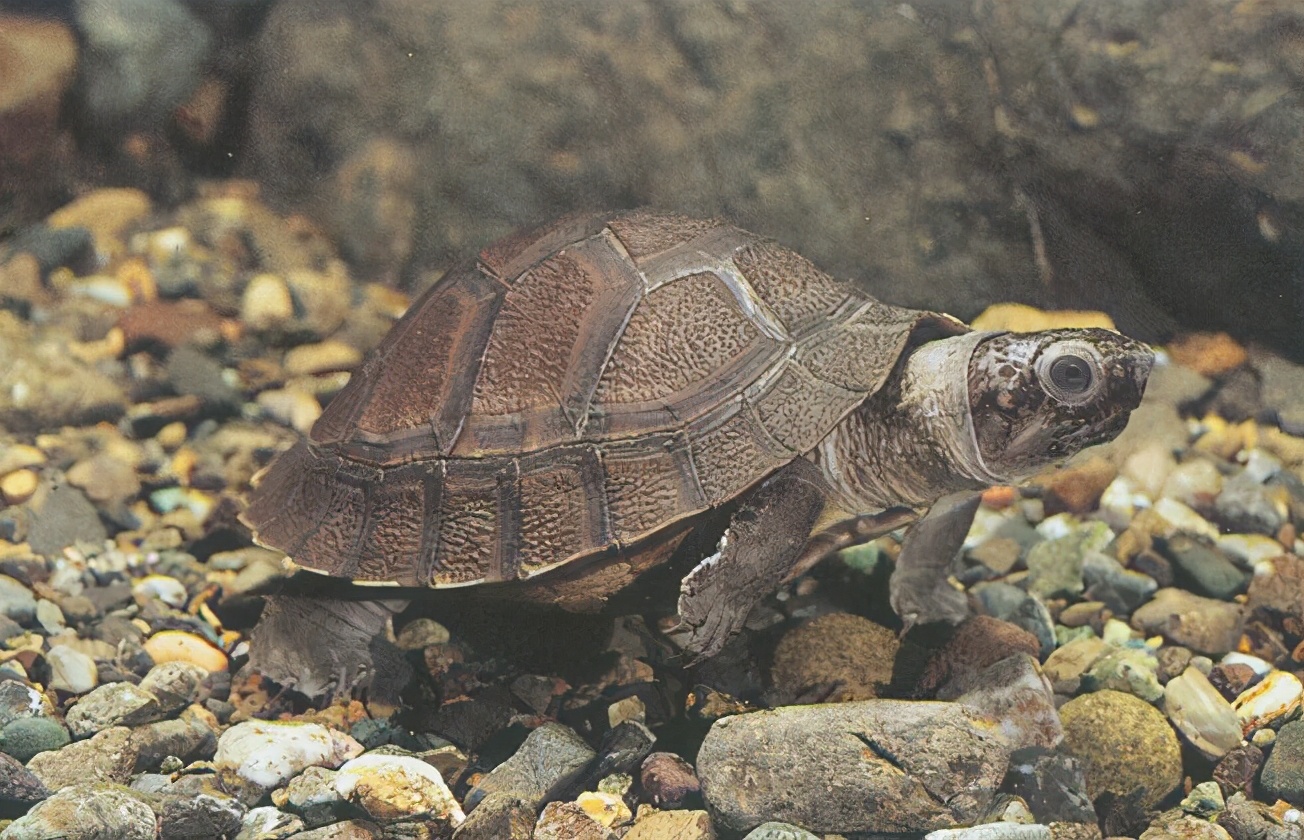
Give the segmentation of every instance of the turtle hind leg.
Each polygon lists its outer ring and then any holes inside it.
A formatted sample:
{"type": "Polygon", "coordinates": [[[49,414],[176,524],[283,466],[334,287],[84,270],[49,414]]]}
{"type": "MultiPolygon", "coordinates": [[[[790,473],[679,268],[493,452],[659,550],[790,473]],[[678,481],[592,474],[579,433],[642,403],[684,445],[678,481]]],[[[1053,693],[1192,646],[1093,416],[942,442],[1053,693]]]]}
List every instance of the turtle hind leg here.
{"type": "Polygon", "coordinates": [[[776,589],[802,555],[810,534],[826,505],[827,489],[815,466],[801,458],[770,477],[740,502],[714,553],[696,566],[681,582],[678,611],[681,624],[671,633],[681,641],[689,665],[715,655],[743,625],[751,608],[776,589]]]}
{"type": "Polygon", "coordinates": [[[364,692],[374,706],[397,707],[399,694],[413,672],[399,650],[385,637],[392,617],[406,606],[407,601],[369,601],[282,594],[268,596],[262,616],[251,634],[248,667],[270,680],[312,698],[350,696],[364,692]]]}

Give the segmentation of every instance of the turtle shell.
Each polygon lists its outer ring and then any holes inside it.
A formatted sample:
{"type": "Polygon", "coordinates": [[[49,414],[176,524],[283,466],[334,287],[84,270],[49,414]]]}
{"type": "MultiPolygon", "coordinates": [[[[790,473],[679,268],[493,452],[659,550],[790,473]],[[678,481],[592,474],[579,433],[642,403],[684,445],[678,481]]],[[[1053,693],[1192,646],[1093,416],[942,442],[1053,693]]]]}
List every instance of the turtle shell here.
{"type": "Polygon", "coordinates": [[[787,248],[722,222],[639,211],[572,217],[491,244],[469,263],[449,272],[419,298],[328,406],[309,434],[260,475],[243,518],[260,542],[283,550],[303,568],[360,581],[439,587],[524,579],[582,559],[648,545],[672,526],[721,505],[816,445],[851,409],[880,387],[913,336],[960,333],[965,327],[950,317],[885,305],[833,279],[787,248]]]}

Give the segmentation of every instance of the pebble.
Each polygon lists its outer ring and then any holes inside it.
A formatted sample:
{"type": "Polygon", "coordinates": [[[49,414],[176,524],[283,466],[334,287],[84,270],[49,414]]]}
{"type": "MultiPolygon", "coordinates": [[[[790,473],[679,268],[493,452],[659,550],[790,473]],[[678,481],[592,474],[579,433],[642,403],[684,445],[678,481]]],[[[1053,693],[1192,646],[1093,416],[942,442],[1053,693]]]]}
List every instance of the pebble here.
{"type": "Polygon", "coordinates": [[[1245,732],[1264,727],[1279,721],[1288,719],[1300,710],[1304,688],[1299,677],[1288,671],[1272,671],[1260,682],[1239,695],[1232,704],[1245,732]]]}
{"type": "Polygon", "coordinates": [[[1241,605],[1202,597],[1177,588],[1162,588],[1157,591],[1153,599],[1133,612],[1130,624],[1148,635],[1161,634],[1171,642],[1203,653],[1219,655],[1237,648],[1240,639],[1244,614],[1241,605]]]}
{"type": "Polygon", "coordinates": [[[1006,622],[1031,634],[1037,640],[1039,647],[1038,658],[1046,658],[1057,645],[1054,622],[1045,604],[1037,597],[1013,585],[1001,581],[976,585],[971,592],[978,597],[983,611],[989,616],[1006,622]]]}
{"type": "MultiPolygon", "coordinates": [[[[639,818],[624,836],[622,840],[717,840],[709,814],[702,810],[653,811],[644,814],[641,809],[639,818]]],[[[757,828],[747,837],[774,840],[804,840],[808,837],[819,840],[807,832],[799,834],[756,834],[769,826],[779,825],[771,823],[757,828]]],[[[790,827],[794,831],[801,830],[790,827]]]]}
{"type": "Polygon", "coordinates": [[[1158,659],[1150,649],[1127,646],[1114,648],[1097,659],[1081,679],[1081,690],[1088,692],[1107,689],[1129,693],[1149,703],[1157,701],[1164,693],[1164,689],[1158,681],[1158,659]]]}
{"type": "Polygon", "coordinates": [[[586,791],[579,794],[575,801],[580,808],[592,818],[604,826],[610,828],[624,826],[633,820],[633,814],[620,795],[600,791],[594,792],[586,791]]]}
{"type": "Polygon", "coordinates": [[[313,394],[294,388],[264,390],[257,395],[256,402],[270,417],[304,434],[308,433],[322,411],[320,404],[313,394]]]}
{"type": "Polygon", "coordinates": [[[1217,760],[1239,745],[1242,737],[1241,724],[1233,708],[1198,669],[1189,666],[1182,674],[1168,681],[1163,692],[1163,710],[1178,732],[1208,759],[1217,760]]]}
{"type": "Polygon", "coordinates": [[[67,729],[57,721],[48,717],[21,717],[6,723],[0,731],[0,750],[16,759],[25,763],[38,753],[58,750],[70,742],[71,738],[67,729]]]}
{"type": "MultiPolygon", "coordinates": [[[[1063,738],[1063,731],[1054,700],[1052,687],[1041,671],[1034,657],[1025,652],[1015,654],[989,666],[968,682],[968,689],[955,699],[959,703],[985,714],[997,721],[1002,735],[1012,750],[1032,746],[1055,747],[1063,738]]],[[[945,688],[938,695],[939,699],[948,699],[949,691],[945,688]]]]}
{"type": "Polygon", "coordinates": [[[766,822],[754,829],[745,836],[742,840],[821,840],[817,836],[801,828],[787,823],[775,822],[766,822]]]}
{"type": "Polygon", "coordinates": [[[1271,537],[1260,534],[1223,534],[1217,540],[1218,548],[1243,568],[1254,569],[1262,562],[1285,555],[1287,549],[1279,542],[1271,537]]]}
{"type": "Polygon", "coordinates": [[[334,789],[344,799],[354,803],[373,819],[383,823],[390,823],[417,816],[455,827],[465,819],[465,815],[445,783],[438,770],[426,762],[412,756],[377,754],[366,754],[345,762],[334,776],[334,789]]]}
{"type": "Polygon", "coordinates": [[[185,585],[174,578],[159,574],[152,574],[144,577],[135,582],[132,587],[132,594],[141,602],[157,599],[168,605],[179,609],[184,608],[189,598],[185,585]]]}
{"type": "Polygon", "coordinates": [[[109,840],[158,840],[158,818],[145,796],[119,784],[83,782],[66,787],[34,807],[30,812],[16,820],[0,834],[6,840],[109,840]]]}
{"type": "Polygon", "coordinates": [[[1263,766],[1260,782],[1264,793],[1271,797],[1284,800],[1304,809],[1304,720],[1296,720],[1282,726],[1272,750],[1263,766]]]}
{"type": "Polygon", "coordinates": [[[640,768],[640,784],[645,798],[656,808],[667,809],[678,809],[692,807],[700,801],[701,787],[693,766],[676,754],[665,752],[653,752],[645,758],[640,768]]]}
{"type": "Polygon", "coordinates": [[[1177,811],[1178,812],[1162,815],[1145,830],[1140,835],[1141,840],[1233,840],[1227,831],[1215,823],[1177,811]]]}
{"type": "Polygon", "coordinates": [[[49,687],[79,695],[89,692],[98,685],[98,668],[91,657],[66,645],[59,645],[51,648],[46,655],[46,659],[51,669],[49,687]]]}
{"type": "Polygon", "coordinates": [[[785,633],[775,650],[771,670],[771,681],[780,697],[796,698],[812,689],[833,688],[825,697],[826,703],[878,697],[884,686],[891,682],[896,655],[900,646],[895,632],[860,616],[847,613],[828,613],[806,621],[785,633]]]}
{"type": "Polygon", "coordinates": [[[283,361],[285,372],[292,376],[311,375],[339,371],[348,371],[357,367],[362,359],[362,353],[353,346],[337,340],[329,340],[321,342],[299,345],[287,351],[283,361]]]}
{"type": "Polygon", "coordinates": [[[133,727],[159,719],[162,713],[158,700],[152,693],[128,682],[118,682],[99,686],[79,699],[68,711],[65,718],[66,723],[74,738],[84,738],[111,727],[120,726],[133,727]]]}
{"type": "Polygon", "coordinates": [[[1179,804],[1183,811],[1194,816],[1207,819],[1225,809],[1225,802],[1221,789],[1216,781],[1207,781],[1196,785],[1179,804]]]}
{"type": "Polygon", "coordinates": [[[250,279],[242,294],[241,301],[241,321],[249,327],[256,330],[268,330],[287,325],[294,317],[294,305],[289,287],[281,276],[270,274],[257,274],[250,279]]]}
{"type": "Polygon", "coordinates": [[[0,574],[0,615],[22,625],[29,625],[34,621],[36,612],[36,598],[29,589],[20,582],[7,575],[0,574]]]}
{"type": "Polygon", "coordinates": [[[532,840],[614,840],[617,836],[613,831],[595,820],[574,802],[550,802],[543,809],[536,823],[532,840]]]}
{"type": "Polygon", "coordinates": [[[934,696],[945,686],[950,686],[948,693],[952,698],[965,692],[984,669],[1016,653],[1026,653],[1037,658],[1042,646],[1037,638],[1014,624],[989,616],[972,616],[957,627],[950,640],[930,658],[917,684],[917,691],[924,696],[934,696]]]}
{"type": "Polygon", "coordinates": [[[1037,824],[1019,824],[1007,822],[996,822],[962,828],[934,830],[924,835],[925,840],[1051,840],[1052,834],[1048,826],[1037,824]]]}
{"type": "Polygon", "coordinates": [[[1096,661],[1107,654],[1112,648],[1099,638],[1092,635],[1069,642],[1052,652],[1043,665],[1043,672],[1050,681],[1055,692],[1064,695],[1072,695],[1078,692],[1082,675],[1086,673],[1096,661]]]}
{"type": "Polygon", "coordinates": [[[1154,512],[1177,531],[1181,531],[1216,542],[1221,531],[1190,507],[1171,497],[1167,496],[1158,500],[1153,507],[1154,512]]]}
{"type": "Polygon", "coordinates": [[[234,725],[220,736],[214,761],[218,766],[232,769],[243,779],[260,788],[269,789],[279,786],[309,766],[323,766],[334,768],[363,753],[362,745],[348,735],[315,723],[267,721],[246,721],[234,725]]]}
{"type": "Polygon", "coordinates": [[[1253,794],[1256,779],[1265,759],[1263,749],[1253,744],[1243,744],[1234,748],[1222,757],[1212,772],[1212,777],[1220,786],[1226,798],[1238,792],[1242,792],[1249,796],[1253,794]]]}
{"type": "Polygon", "coordinates": [[[420,617],[406,624],[397,634],[396,643],[399,649],[407,651],[420,650],[431,646],[445,644],[450,641],[450,635],[447,628],[430,618],[420,617]]]}
{"type": "Polygon", "coordinates": [[[125,785],[134,770],[137,752],[131,742],[132,731],[126,727],[114,727],[102,731],[86,740],[72,742],[56,750],[37,754],[27,762],[27,768],[33,773],[52,791],[86,782],[108,782],[125,785]]]}
{"type": "Polygon", "coordinates": [[[1146,702],[1130,694],[1108,689],[1074,698],[1060,708],[1066,748],[1082,762],[1087,788],[1093,801],[1106,792],[1124,798],[1137,795],[1144,806],[1154,806],[1182,782],[1181,754],[1177,737],[1162,713],[1146,702]]]}
{"type": "Polygon", "coordinates": [[[34,805],[50,796],[50,792],[38,778],[24,767],[19,760],[0,751],[0,819],[13,819],[25,813],[34,805]]]}
{"type": "Polygon", "coordinates": [[[191,663],[209,672],[225,671],[227,667],[227,655],[216,648],[205,639],[189,632],[176,630],[165,630],[154,634],[144,642],[144,649],[156,663],[179,661],[191,663]]]}
{"type": "Polygon", "coordinates": [[[1226,601],[1245,589],[1249,582],[1249,575],[1237,567],[1220,552],[1204,543],[1183,534],[1177,534],[1160,542],[1161,553],[1172,561],[1178,584],[1198,594],[1226,601]]]}
{"type": "Polygon", "coordinates": [[[475,808],[479,801],[489,793],[504,792],[520,797],[537,809],[577,778],[598,754],[571,729],[559,723],[546,723],[532,731],[514,754],[483,777],[467,794],[463,803],[466,808],[475,808]]]}
{"type": "Polygon", "coordinates": [[[39,478],[35,471],[27,469],[18,469],[4,475],[0,480],[0,494],[5,504],[12,505],[22,504],[34,495],[38,486],[39,478]]]}
{"type": "Polygon", "coordinates": [[[493,793],[484,797],[453,834],[454,840],[531,840],[536,819],[535,809],[522,799],[506,793],[493,793]]]}
{"type": "Polygon", "coordinates": [[[877,699],[844,703],[787,707],[722,718],[713,724],[698,753],[697,768],[705,798],[721,827],[745,832],[770,819],[790,822],[816,832],[919,832],[939,825],[970,822],[990,803],[1005,773],[1009,754],[1001,739],[991,737],[988,719],[958,704],[877,699]]]}
{"type": "Polygon", "coordinates": [[[1014,752],[1011,756],[1010,766],[1003,788],[1026,803],[1035,821],[1048,824],[1096,824],[1096,813],[1087,790],[1081,762],[1061,749],[1052,750],[1041,747],[1029,747],[1014,752]]]}

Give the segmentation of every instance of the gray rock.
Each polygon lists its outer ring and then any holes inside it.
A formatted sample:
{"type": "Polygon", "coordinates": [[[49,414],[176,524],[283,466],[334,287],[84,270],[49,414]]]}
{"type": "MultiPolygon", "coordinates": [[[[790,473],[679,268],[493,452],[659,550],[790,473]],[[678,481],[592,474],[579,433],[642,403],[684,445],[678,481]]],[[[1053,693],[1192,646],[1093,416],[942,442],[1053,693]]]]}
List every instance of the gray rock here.
{"type": "Polygon", "coordinates": [[[172,661],[153,666],[141,681],[139,688],[152,694],[158,699],[161,708],[169,712],[182,708],[198,699],[202,685],[209,672],[199,666],[189,662],[179,661],[172,661]]]}
{"type": "Polygon", "coordinates": [[[73,742],[55,751],[39,753],[28,761],[27,766],[48,788],[55,791],[69,786],[97,782],[125,784],[133,772],[137,754],[131,742],[131,730],[125,727],[114,727],[98,733],[88,740],[73,742]]]}
{"type": "Polygon", "coordinates": [[[992,799],[1006,769],[1009,749],[994,731],[992,721],[959,704],[881,700],[793,707],[722,718],[713,725],[700,748],[697,765],[704,796],[724,828],[746,831],[770,819],[791,822],[817,832],[917,832],[952,826],[975,818],[992,799]]]}
{"type": "Polygon", "coordinates": [[[1284,824],[1272,813],[1268,804],[1249,800],[1244,793],[1238,792],[1228,798],[1225,809],[1215,818],[1217,823],[1227,830],[1234,840],[1302,840],[1304,836],[1304,827],[1299,824],[1284,824]]]}
{"type": "Polygon", "coordinates": [[[0,727],[4,727],[14,720],[21,718],[51,716],[55,712],[52,705],[47,697],[24,682],[12,679],[0,680],[0,727]]]}
{"type": "Polygon", "coordinates": [[[305,831],[292,835],[295,840],[379,840],[386,836],[382,831],[381,827],[369,821],[360,819],[354,819],[305,831]]]}
{"type": "Polygon", "coordinates": [[[530,733],[514,755],[487,774],[466,796],[464,803],[467,808],[474,808],[488,793],[503,792],[518,796],[538,808],[576,779],[596,756],[595,751],[571,729],[559,723],[545,723],[530,733]]]}
{"type": "MultiPolygon", "coordinates": [[[[989,666],[979,675],[978,682],[955,700],[997,721],[1011,750],[1032,746],[1055,747],[1063,738],[1063,732],[1055,705],[1052,687],[1033,658],[1026,654],[1017,654],[989,666]]],[[[938,695],[938,699],[949,699],[944,689],[938,695]]]]}
{"type": "Polygon", "coordinates": [[[167,0],[77,0],[76,13],[80,33],[85,40],[78,94],[92,123],[104,128],[161,129],[166,118],[189,97],[197,84],[212,41],[208,30],[182,4],[167,0]]]}
{"type": "Polygon", "coordinates": [[[1042,823],[1096,824],[1097,818],[1091,799],[1088,794],[1082,767],[1076,759],[1062,751],[1049,751],[1037,746],[1017,751],[1011,755],[1010,766],[1003,787],[1012,794],[1022,798],[1035,818],[1042,823]]]}
{"type": "Polygon", "coordinates": [[[536,818],[535,809],[526,801],[509,793],[497,792],[486,795],[453,834],[453,840],[531,840],[536,818]]]}
{"type": "Polygon", "coordinates": [[[1127,646],[1111,650],[1096,661],[1081,678],[1081,689],[1087,692],[1109,689],[1132,694],[1148,702],[1156,702],[1164,693],[1158,679],[1158,659],[1149,648],[1127,646]]]}
{"type": "Polygon", "coordinates": [[[37,604],[35,596],[26,586],[8,575],[0,575],[0,614],[20,624],[31,624],[35,618],[37,604]]]}
{"type": "Polygon", "coordinates": [[[247,810],[243,819],[239,833],[235,835],[235,840],[283,840],[304,831],[305,825],[299,817],[282,811],[272,806],[263,806],[247,810]]]}
{"type": "Polygon", "coordinates": [[[74,738],[84,738],[114,726],[132,727],[159,719],[162,714],[157,698],[151,693],[130,683],[120,682],[100,686],[84,696],[68,710],[65,720],[74,738]]]}
{"type": "Polygon", "coordinates": [[[577,802],[549,802],[539,816],[534,829],[533,840],[616,840],[617,835],[611,830],[592,817],[577,802]]]}
{"type": "Polygon", "coordinates": [[[1161,543],[1162,554],[1173,562],[1177,582],[1183,587],[1204,596],[1226,601],[1244,590],[1250,579],[1249,574],[1241,570],[1219,551],[1189,536],[1179,533],[1161,543]]]}
{"type": "Polygon", "coordinates": [[[676,809],[690,807],[700,799],[701,787],[693,766],[676,754],[664,752],[655,752],[646,757],[640,768],[640,785],[647,800],[655,807],[665,809],[676,809]]]}
{"type": "Polygon", "coordinates": [[[1188,815],[1178,809],[1160,814],[1140,836],[1141,840],[1232,840],[1227,831],[1217,824],[1204,819],[1188,815]]]}
{"type": "Polygon", "coordinates": [[[93,658],[85,653],[70,646],[60,644],[51,648],[45,657],[51,668],[50,687],[56,689],[76,694],[85,694],[95,688],[98,682],[98,668],[93,658]]]}
{"type": "Polygon", "coordinates": [[[1304,721],[1295,721],[1282,726],[1272,750],[1263,768],[1260,778],[1261,789],[1269,796],[1283,799],[1298,807],[1304,807],[1304,721]]]}
{"type": "Polygon", "coordinates": [[[0,730],[0,750],[25,763],[39,753],[56,750],[69,743],[71,739],[68,730],[51,717],[17,718],[0,730]]]}
{"type": "Polygon", "coordinates": [[[200,715],[186,712],[177,720],[165,720],[136,727],[132,732],[131,746],[137,753],[135,768],[137,772],[156,769],[170,756],[185,762],[211,759],[216,752],[217,734],[200,715]]]}
{"type": "Polygon", "coordinates": [[[205,792],[193,795],[165,794],[154,803],[154,809],[158,815],[160,828],[160,840],[205,840],[209,838],[228,837],[240,831],[246,812],[246,807],[237,799],[212,792],[205,792]]]}
{"type": "Polygon", "coordinates": [[[65,788],[37,805],[26,815],[13,822],[2,834],[4,840],[91,840],[158,840],[157,817],[146,797],[119,784],[93,783],[80,783],[65,788]]]}
{"type": "Polygon", "coordinates": [[[1087,552],[1084,559],[1083,574],[1087,587],[1085,594],[1090,599],[1104,602],[1114,614],[1126,616],[1151,597],[1158,587],[1154,579],[1143,573],[1123,567],[1117,560],[1100,551],[1087,552]]]}
{"type": "Polygon", "coordinates": [[[936,830],[925,835],[925,840],[1051,840],[1052,832],[1048,826],[1037,824],[1025,824],[1006,822],[994,822],[962,828],[936,830]]]}
{"type": "Polygon", "coordinates": [[[1223,487],[1214,504],[1214,518],[1231,531],[1275,535],[1285,521],[1284,514],[1273,500],[1271,490],[1243,471],[1224,482],[1223,487]]]}
{"type": "Polygon", "coordinates": [[[1240,744],[1242,737],[1241,724],[1232,706],[1210,683],[1207,677],[1196,668],[1188,666],[1180,675],[1170,679],[1164,688],[1162,709],[1179,733],[1208,759],[1217,760],[1240,744]]]}
{"type": "Polygon", "coordinates": [[[1041,598],[1072,597],[1082,592],[1084,588],[1083,572],[1086,552],[1098,550],[1107,544],[1112,535],[1107,525],[1102,522],[1094,522],[1082,526],[1065,536],[1037,543],[1029,550],[1026,560],[1028,571],[1026,586],[1029,592],[1041,598]]]}
{"type": "Polygon", "coordinates": [[[745,836],[743,840],[821,840],[817,836],[801,828],[786,823],[776,822],[766,822],[754,829],[745,836]]]}
{"type": "Polygon", "coordinates": [[[1055,626],[1051,615],[1041,600],[1033,595],[1007,583],[995,582],[976,586],[973,590],[982,604],[985,613],[1013,624],[1033,634],[1040,644],[1040,658],[1046,658],[1056,648],[1055,626]]]}
{"type": "Polygon", "coordinates": [[[20,816],[28,811],[32,805],[48,797],[51,793],[38,778],[24,767],[17,759],[0,752],[0,819],[12,819],[20,816]]]}
{"type": "MultiPolygon", "coordinates": [[[[63,482],[42,482],[35,497],[27,503],[32,514],[28,534],[28,542],[33,552],[46,557],[59,557],[64,549],[80,541],[101,544],[107,537],[107,532],[94,507],[81,490],[63,482]]],[[[71,418],[62,422],[72,423],[71,418]]]]}
{"type": "Polygon", "coordinates": [[[1148,635],[1161,634],[1174,643],[1208,655],[1219,655],[1236,649],[1245,615],[1241,605],[1198,596],[1180,589],[1166,588],[1157,591],[1154,598],[1134,612],[1130,624],[1148,635]]]}

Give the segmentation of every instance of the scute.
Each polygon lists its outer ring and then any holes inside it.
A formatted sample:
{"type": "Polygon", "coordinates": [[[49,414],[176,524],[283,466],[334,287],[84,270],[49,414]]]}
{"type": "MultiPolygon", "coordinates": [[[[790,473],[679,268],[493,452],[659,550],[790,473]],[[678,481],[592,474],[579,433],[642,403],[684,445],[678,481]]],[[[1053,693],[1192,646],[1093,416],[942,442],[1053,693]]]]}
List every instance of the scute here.
{"type": "Polygon", "coordinates": [[[483,248],[476,261],[451,271],[420,297],[326,409],[308,439],[287,450],[256,482],[244,519],[260,542],[287,551],[299,564],[326,574],[373,582],[444,587],[533,577],[575,560],[636,546],[646,554],[649,538],[734,497],[809,449],[883,382],[915,332],[956,333],[965,328],[946,317],[883,305],[832,279],[788,249],[721,222],[636,210],[629,213],[569,217],[483,248]]]}

